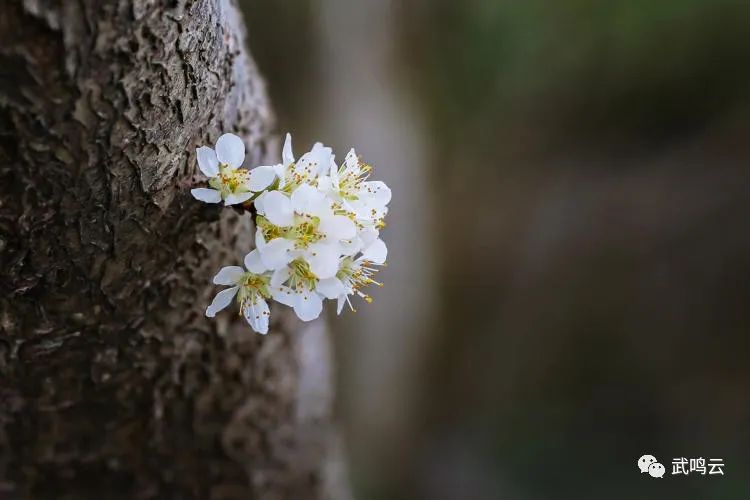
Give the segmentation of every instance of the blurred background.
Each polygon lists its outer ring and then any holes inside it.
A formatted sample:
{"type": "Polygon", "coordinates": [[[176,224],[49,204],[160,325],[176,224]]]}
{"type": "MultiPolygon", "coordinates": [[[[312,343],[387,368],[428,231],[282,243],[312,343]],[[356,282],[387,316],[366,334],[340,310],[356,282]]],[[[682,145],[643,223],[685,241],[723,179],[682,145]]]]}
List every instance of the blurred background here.
{"type": "Polygon", "coordinates": [[[331,322],[337,357],[337,419],[343,431],[352,496],[359,500],[723,498],[750,499],[750,227],[750,36],[750,2],[722,0],[568,0],[564,1],[428,0],[242,0],[252,52],[268,81],[281,132],[292,131],[298,155],[318,139],[333,147],[341,159],[351,145],[375,168],[375,178],[385,180],[395,193],[384,237],[389,246],[389,266],[380,275],[386,286],[374,291],[374,302],[331,322]],[[672,458],[723,458],[725,476],[672,476],[672,458]],[[654,454],[668,469],[660,481],[638,471],[636,460],[643,454],[654,454]]]}

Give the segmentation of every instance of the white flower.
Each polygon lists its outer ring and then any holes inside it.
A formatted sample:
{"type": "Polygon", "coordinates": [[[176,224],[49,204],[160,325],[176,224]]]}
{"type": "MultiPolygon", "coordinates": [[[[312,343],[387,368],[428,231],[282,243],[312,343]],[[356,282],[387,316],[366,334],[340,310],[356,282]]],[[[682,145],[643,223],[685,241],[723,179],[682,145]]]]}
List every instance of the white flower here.
{"type": "Polygon", "coordinates": [[[260,259],[257,249],[245,255],[244,263],[247,271],[238,266],[228,266],[221,269],[213,279],[213,283],[219,285],[231,285],[231,287],[219,292],[207,309],[205,313],[207,317],[214,317],[216,313],[227,307],[236,296],[239,303],[241,312],[254,331],[263,334],[267,334],[270,312],[266,299],[273,297],[269,288],[270,276],[260,259]]]}
{"type": "Polygon", "coordinates": [[[272,276],[270,284],[275,300],[293,308],[296,315],[303,321],[310,321],[316,319],[322,311],[322,296],[314,290],[319,281],[317,277],[312,271],[309,263],[302,259],[295,259],[286,266],[276,270],[272,276]]]}
{"type": "Polygon", "coordinates": [[[318,188],[334,199],[342,210],[354,214],[357,221],[363,226],[383,227],[383,221],[387,213],[387,205],[391,199],[391,191],[385,183],[380,181],[367,181],[373,168],[357,157],[355,150],[351,149],[345,158],[344,162],[340,168],[332,161],[330,167],[329,175],[318,179],[318,188]]]}
{"type": "Polygon", "coordinates": [[[366,226],[362,227],[359,227],[355,237],[350,239],[341,241],[342,255],[347,256],[354,256],[375,242],[379,237],[379,230],[372,226],[366,226]]]}
{"type": "Polygon", "coordinates": [[[240,168],[244,160],[245,154],[245,147],[241,139],[233,134],[224,134],[216,141],[215,150],[205,146],[200,147],[196,150],[199,167],[202,173],[208,177],[211,188],[202,188],[192,189],[191,193],[196,199],[209,203],[217,203],[223,200],[226,206],[245,202],[256,193],[264,190],[274,181],[275,175],[273,168],[269,167],[258,167],[250,171],[240,168]]]}
{"type": "Polygon", "coordinates": [[[270,269],[277,270],[285,266],[294,259],[303,258],[309,265],[312,272],[319,280],[334,276],[337,271],[339,257],[346,252],[341,241],[355,239],[357,232],[356,224],[345,215],[339,215],[334,212],[331,201],[320,191],[308,184],[303,184],[294,190],[290,197],[279,191],[269,191],[260,196],[256,201],[256,206],[259,216],[257,220],[256,245],[260,252],[262,260],[270,269]]]}
{"type": "Polygon", "coordinates": [[[328,299],[337,299],[337,314],[340,314],[346,302],[353,311],[354,309],[348,296],[355,294],[363,298],[368,303],[372,301],[370,296],[362,292],[361,288],[372,284],[383,285],[371,278],[378,270],[372,266],[384,264],[387,256],[387,249],[383,240],[377,239],[365,249],[361,256],[356,259],[345,257],[340,261],[339,269],[334,277],[320,280],[316,285],[316,291],[328,299]]]}
{"type": "Polygon", "coordinates": [[[251,172],[241,168],[245,151],[241,139],[226,133],[216,142],[216,151],[204,146],[197,150],[199,168],[209,179],[210,189],[193,189],[193,196],[209,203],[224,201],[227,205],[246,202],[254,203],[256,229],[255,240],[256,248],[244,258],[245,268],[233,266],[221,268],[213,282],[230,287],[218,293],[205,313],[211,318],[237,298],[242,314],[255,331],[264,334],[268,331],[270,311],[267,301],[273,299],[292,308],[301,321],[312,321],[320,316],[324,299],[336,299],[339,315],[346,303],[353,309],[350,296],[357,295],[369,303],[373,299],[362,290],[368,285],[382,285],[373,279],[379,265],[384,265],[388,248],[380,238],[379,229],[383,227],[392,191],[382,182],[369,180],[372,168],[358,158],[353,148],[339,167],[330,148],[316,142],[310,151],[295,160],[292,150],[291,135],[287,133],[282,152],[282,162],[276,165],[255,167],[251,172]]]}
{"type": "Polygon", "coordinates": [[[291,135],[287,132],[282,152],[282,163],[272,166],[278,180],[278,189],[288,193],[290,193],[303,184],[310,184],[314,183],[318,176],[325,172],[329,167],[333,160],[332,149],[319,142],[314,144],[310,152],[304,154],[296,163],[292,149],[292,142],[291,135]]]}

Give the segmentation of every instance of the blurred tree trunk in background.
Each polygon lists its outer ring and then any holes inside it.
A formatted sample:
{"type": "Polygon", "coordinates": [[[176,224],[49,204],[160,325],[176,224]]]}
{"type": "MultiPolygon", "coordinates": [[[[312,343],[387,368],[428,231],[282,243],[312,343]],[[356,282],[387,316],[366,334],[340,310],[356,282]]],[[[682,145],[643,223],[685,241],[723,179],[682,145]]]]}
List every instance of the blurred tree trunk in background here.
{"type": "Polygon", "coordinates": [[[374,165],[376,176],[395,188],[384,234],[390,255],[397,256],[377,276],[386,286],[372,292],[374,303],[358,309],[356,315],[344,315],[333,327],[344,330],[334,338],[338,349],[337,366],[341,371],[338,395],[346,423],[353,479],[370,498],[424,498],[386,487],[413,475],[412,465],[418,463],[414,454],[414,436],[420,433],[423,423],[418,417],[420,396],[425,391],[422,369],[430,349],[436,315],[437,282],[433,272],[435,249],[444,244],[433,239],[435,225],[429,152],[431,138],[425,135],[420,109],[414,106],[413,95],[399,68],[398,37],[399,14],[404,7],[385,0],[321,0],[317,23],[322,90],[315,115],[321,122],[316,128],[348,145],[356,144],[357,152],[374,165]],[[362,391],[363,387],[380,389],[362,391]]]}
{"type": "Polygon", "coordinates": [[[238,264],[252,245],[249,217],[194,202],[187,187],[196,180],[194,147],[211,143],[223,132],[235,132],[245,138],[252,164],[265,159],[273,119],[262,81],[244,46],[244,28],[231,0],[78,1],[21,0],[0,3],[0,357],[0,498],[316,498],[320,496],[327,410],[325,335],[292,336],[299,325],[285,312],[275,311],[271,331],[266,338],[255,334],[229,312],[210,322],[202,314],[215,290],[209,282],[219,266],[238,264]],[[305,359],[316,362],[320,384],[304,381],[305,359]],[[314,399],[314,412],[302,406],[314,399]]]}

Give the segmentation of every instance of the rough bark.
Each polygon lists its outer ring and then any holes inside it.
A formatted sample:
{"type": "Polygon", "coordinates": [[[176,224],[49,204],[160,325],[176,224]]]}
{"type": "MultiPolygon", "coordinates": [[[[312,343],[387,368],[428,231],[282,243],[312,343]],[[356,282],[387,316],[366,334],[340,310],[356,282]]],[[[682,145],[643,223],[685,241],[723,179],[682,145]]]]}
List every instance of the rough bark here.
{"type": "Polygon", "coordinates": [[[298,324],[284,310],[274,310],[271,332],[265,337],[255,335],[230,312],[210,322],[202,314],[213,292],[209,279],[221,265],[237,264],[252,245],[249,216],[194,202],[187,187],[196,177],[194,147],[212,143],[222,132],[231,131],[245,137],[251,164],[264,158],[273,119],[261,80],[244,46],[244,32],[234,4],[228,0],[10,0],[0,4],[0,364],[0,498],[316,498],[319,493],[322,447],[301,435],[299,399],[298,324]]]}

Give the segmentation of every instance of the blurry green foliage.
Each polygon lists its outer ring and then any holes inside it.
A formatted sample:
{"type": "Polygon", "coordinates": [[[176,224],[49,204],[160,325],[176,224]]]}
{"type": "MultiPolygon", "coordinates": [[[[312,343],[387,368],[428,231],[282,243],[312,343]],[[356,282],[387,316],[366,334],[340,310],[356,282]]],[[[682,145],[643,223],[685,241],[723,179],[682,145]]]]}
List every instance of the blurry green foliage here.
{"type": "Polygon", "coordinates": [[[588,137],[591,132],[659,141],[699,126],[743,100],[750,82],[750,39],[746,36],[750,18],[750,3],[730,0],[693,0],[671,1],[632,0],[547,2],[542,0],[514,1],[476,1],[459,2],[439,0],[416,4],[404,24],[405,42],[417,46],[411,64],[429,108],[436,114],[434,122],[447,137],[464,130],[473,135],[492,137],[497,125],[522,120],[588,137]]]}

